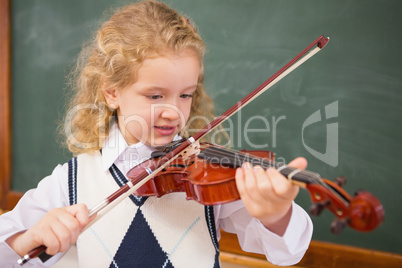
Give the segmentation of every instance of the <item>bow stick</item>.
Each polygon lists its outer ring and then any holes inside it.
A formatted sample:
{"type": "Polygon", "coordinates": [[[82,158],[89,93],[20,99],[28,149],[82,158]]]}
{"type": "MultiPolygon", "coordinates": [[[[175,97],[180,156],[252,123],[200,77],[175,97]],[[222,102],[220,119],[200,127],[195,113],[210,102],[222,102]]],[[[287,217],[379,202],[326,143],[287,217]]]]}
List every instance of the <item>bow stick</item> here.
{"type": "MultiPolygon", "coordinates": [[[[148,167],[143,167],[143,169],[135,179],[132,179],[115,192],[92,208],[89,213],[89,217],[96,216],[83,230],[82,233],[91,226],[104,215],[127,197],[134,193],[139,188],[167,166],[174,160],[180,156],[194,143],[200,140],[210,132],[221,124],[238,111],[267,90],[322,49],[329,41],[329,37],[320,36],[293,59],[258,87],[241,100],[194,135],[186,140],[166,155],[156,161],[152,161],[148,167]]],[[[33,258],[38,257],[44,262],[52,256],[45,253],[46,247],[41,246],[34,249],[17,261],[21,266],[33,258]]]]}

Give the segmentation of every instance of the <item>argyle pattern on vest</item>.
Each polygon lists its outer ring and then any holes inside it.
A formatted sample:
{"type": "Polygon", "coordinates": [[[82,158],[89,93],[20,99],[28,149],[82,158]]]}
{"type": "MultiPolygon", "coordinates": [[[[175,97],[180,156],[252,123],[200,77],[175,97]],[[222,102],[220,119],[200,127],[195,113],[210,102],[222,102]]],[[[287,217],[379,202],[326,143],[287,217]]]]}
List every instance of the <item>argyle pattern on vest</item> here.
{"type": "MultiPolygon", "coordinates": [[[[98,252],[93,254],[91,258],[98,258],[108,259],[108,265],[104,264],[106,260],[99,267],[211,267],[215,268],[219,267],[219,243],[217,242],[213,206],[203,206],[193,201],[185,201],[185,193],[175,193],[166,195],[160,198],[154,197],[142,197],[130,195],[123,205],[117,205],[116,209],[123,206],[127,207],[113,217],[109,217],[111,225],[103,223],[103,217],[80,236],[77,246],[79,252],[81,247],[90,247],[98,252]],[[113,224],[120,222],[115,217],[121,217],[125,231],[119,230],[119,243],[115,242],[116,238],[108,238],[116,233],[113,224]],[[98,224],[103,224],[108,229],[104,232],[103,228],[96,228],[98,224]],[[90,239],[80,239],[84,234],[90,239]],[[107,243],[108,239],[112,241],[112,246],[107,243]],[[184,209],[184,214],[180,208],[184,209]]],[[[84,165],[89,164],[93,161],[99,165],[100,154],[96,156],[79,156],[69,160],[69,190],[70,204],[85,202],[87,198],[81,196],[79,187],[86,184],[80,184],[81,173],[88,174],[80,171],[78,164],[84,165]]],[[[114,183],[117,189],[127,183],[127,179],[116,166],[112,164],[106,177],[114,183]]],[[[90,257],[79,255],[80,267],[90,267],[91,262],[90,257]]],[[[101,177],[97,170],[93,176],[101,177]]],[[[104,193],[104,199],[109,193],[104,193]]],[[[106,178],[98,178],[102,181],[106,178]]]]}

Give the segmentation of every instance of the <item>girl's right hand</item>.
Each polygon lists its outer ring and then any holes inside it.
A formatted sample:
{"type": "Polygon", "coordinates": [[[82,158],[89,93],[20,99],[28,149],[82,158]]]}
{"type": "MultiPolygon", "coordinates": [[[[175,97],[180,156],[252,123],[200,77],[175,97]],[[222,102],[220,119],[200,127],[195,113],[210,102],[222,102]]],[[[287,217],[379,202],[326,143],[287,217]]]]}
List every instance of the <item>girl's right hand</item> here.
{"type": "Polygon", "coordinates": [[[82,204],[77,204],[68,207],[56,208],[49,211],[44,217],[28,230],[24,232],[16,234],[7,239],[7,242],[14,251],[21,256],[23,256],[33,249],[42,245],[47,246],[46,253],[53,256],[59,252],[64,252],[68,250],[71,244],[76,242],[81,231],[89,222],[89,211],[86,205],[82,204]]]}

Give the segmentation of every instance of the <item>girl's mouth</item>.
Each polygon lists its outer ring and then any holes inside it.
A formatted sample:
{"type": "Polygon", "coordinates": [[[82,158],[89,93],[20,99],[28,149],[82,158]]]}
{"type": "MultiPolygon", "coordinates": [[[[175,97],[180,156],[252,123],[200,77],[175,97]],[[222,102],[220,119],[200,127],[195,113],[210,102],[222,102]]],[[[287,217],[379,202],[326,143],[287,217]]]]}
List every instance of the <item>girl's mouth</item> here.
{"type": "Polygon", "coordinates": [[[154,126],[155,131],[162,136],[168,136],[172,135],[175,131],[176,127],[174,126],[154,126]]]}

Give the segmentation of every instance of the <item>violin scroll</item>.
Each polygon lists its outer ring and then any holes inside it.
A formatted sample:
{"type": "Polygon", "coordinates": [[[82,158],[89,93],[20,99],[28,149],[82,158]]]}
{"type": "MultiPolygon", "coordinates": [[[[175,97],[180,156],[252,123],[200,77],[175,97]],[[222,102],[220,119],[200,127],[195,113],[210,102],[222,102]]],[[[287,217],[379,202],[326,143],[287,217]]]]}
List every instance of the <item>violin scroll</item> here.
{"type": "Polygon", "coordinates": [[[326,208],[330,211],[337,217],[331,224],[331,232],[338,235],[347,225],[352,228],[358,231],[365,232],[372,231],[384,221],[384,212],[382,204],[380,202],[375,196],[368,192],[362,190],[357,192],[353,198],[341,188],[346,182],[346,177],[339,177],[333,182],[323,179],[318,183],[309,183],[306,187],[310,194],[313,205],[310,208],[311,215],[316,216],[320,215],[322,211],[326,208]]]}
{"type": "Polygon", "coordinates": [[[385,217],[383,208],[380,202],[375,196],[368,192],[364,191],[358,191],[350,203],[350,216],[349,225],[353,228],[364,232],[370,231],[374,229],[382,223],[385,217]]]}

